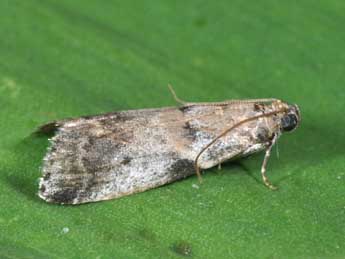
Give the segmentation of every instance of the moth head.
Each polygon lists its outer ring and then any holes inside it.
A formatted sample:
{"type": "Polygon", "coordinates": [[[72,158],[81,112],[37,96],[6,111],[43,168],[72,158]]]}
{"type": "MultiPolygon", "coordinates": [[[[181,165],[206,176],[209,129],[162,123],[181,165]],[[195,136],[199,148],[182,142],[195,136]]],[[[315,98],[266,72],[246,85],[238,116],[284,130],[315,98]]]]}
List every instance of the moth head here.
{"type": "Polygon", "coordinates": [[[300,111],[298,106],[295,104],[291,105],[288,105],[288,107],[284,115],[282,116],[280,125],[283,132],[290,132],[296,129],[300,123],[301,119],[300,111]]]}

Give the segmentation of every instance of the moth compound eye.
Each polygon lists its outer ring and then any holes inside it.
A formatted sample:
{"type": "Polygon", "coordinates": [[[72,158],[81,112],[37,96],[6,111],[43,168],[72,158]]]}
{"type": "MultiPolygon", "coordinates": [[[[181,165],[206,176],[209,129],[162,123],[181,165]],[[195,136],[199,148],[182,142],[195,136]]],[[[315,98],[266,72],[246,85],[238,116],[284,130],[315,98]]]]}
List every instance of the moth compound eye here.
{"type": "Polygon", "coordinates": [[[293,130],[297,127],[298,123],[298,117],[294,114],[286,114],[281,120],[281,126],[283,131],[287,131],[288,132],[293,130]]]}

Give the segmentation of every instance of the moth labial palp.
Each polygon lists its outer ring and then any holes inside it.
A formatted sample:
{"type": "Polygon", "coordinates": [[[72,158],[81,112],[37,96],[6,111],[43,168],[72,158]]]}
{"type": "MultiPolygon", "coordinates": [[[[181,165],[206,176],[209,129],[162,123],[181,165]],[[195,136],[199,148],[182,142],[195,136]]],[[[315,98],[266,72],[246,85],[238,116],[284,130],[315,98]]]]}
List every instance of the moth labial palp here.
{"type": "Polygon", "coordinates": [[[277,99],[230,100],[221,102],[205,103],[191,103],[179,99],[171,88],[175,100],[182,106],[151,109],[129,110],[55,121],[42,126],[41,131],[48,133],[55,130],[55,136],[50,140],[51,144],[43,161],[42,169],[43,173],[39,186],[39,197],[48,202],[64,204],[77,204],[112,199],[154,188],[192,175],[196,172],[200,180],[200,171],[220,164],[230,159],[240,158],[265,149],[266,154],[262,167],[263,181],[268,187],[272,187],[265,174],[267,163],[271,149],[281,133],[295,129],[301,120],[298,106],[288,104],[277,99]]]}

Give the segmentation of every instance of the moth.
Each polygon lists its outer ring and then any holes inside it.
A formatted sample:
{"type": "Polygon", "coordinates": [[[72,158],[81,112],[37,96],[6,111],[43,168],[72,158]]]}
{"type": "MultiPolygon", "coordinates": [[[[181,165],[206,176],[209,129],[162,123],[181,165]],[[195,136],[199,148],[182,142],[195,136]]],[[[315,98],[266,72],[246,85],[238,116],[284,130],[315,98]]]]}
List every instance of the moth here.
{"type": "Polygon", "coordinates": [[[39,197],[48,202],[64,204],[77,204],[107,200],[148,190],[186,177],[196,173],[201,182],[201,171],[221,164],[225,161],[237,159],[264,150],[266,151],[261,170],[263,182],[268,188],[275,189],[266,176],[266,167],[272,148],[282,133],[292,131],[299,125],[301,118],[298,106],[289,104],[278,99],[231,100],[220,102],[192,103],[183,101],[177,97],[174,91],[170,88],[175,99],[180,105],[176,107],[132,110],[54,121],[40,127],[37,131],[45,133],[55,132],[55,136],[50,139],[50,144],[42,166],[43,175],[39,182],[39,197]]]}

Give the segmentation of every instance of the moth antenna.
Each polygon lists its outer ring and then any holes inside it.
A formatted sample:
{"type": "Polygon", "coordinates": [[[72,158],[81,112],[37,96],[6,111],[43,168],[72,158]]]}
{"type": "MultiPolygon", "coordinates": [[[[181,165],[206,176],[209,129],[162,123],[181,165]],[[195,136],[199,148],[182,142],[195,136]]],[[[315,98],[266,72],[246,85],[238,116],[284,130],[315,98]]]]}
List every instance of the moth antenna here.
{"type": "Polygon", "coordinates": [[[183,105],[186,105],[188,102],[181,100],[176,94],[172,86],[170,85],[172,84],[168,84],[168,87],[176,102],[177,102],[183,105]]]}
{"type": "Polygon", "coordinates": [[[287,110],[284,108],[279,109],[279,110],[266,113],[251,117],[243,120],[234,125],[229,128],[225,130],[220,134],[216,137],[201,150],[196,157],[194,161],[194,165],[197,176],[200,183],[202,183],[202,177],[200,171],[200,169],[198,165],[198,161],[201,155],[212,145],[219,139],[224,136],[230,132],[234,129],[246,123],[257,119],[274,115],[278,113],[284,112],[287,110]]]}

